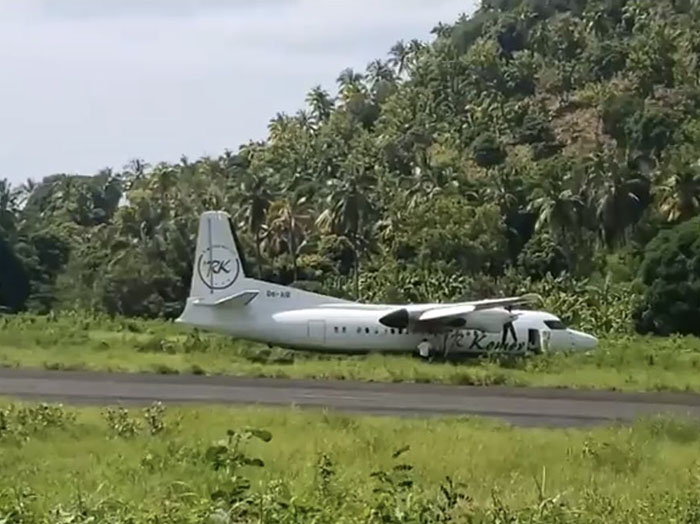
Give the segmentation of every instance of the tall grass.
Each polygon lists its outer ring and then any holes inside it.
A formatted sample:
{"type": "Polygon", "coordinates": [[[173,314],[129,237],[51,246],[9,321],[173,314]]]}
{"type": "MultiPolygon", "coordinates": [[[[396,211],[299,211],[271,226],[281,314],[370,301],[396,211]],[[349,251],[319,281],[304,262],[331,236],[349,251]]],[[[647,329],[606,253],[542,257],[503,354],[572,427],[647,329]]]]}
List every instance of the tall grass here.
{"type": "Polygon", "coordinates": [[[143,321],[75,313],[41,317],[25,315],[0,317],[0,365],[10,367],[30,367],[50,369],[75,369],[138,372],[214,374],[245,376],[356,380],[391,382],[432,382],[452,384],[537,386],[641,390],[700,391],[700,339],[689,337],[662,338],[642,337],[625,337],[603,340],[597,349],[587,354],[554,354],[524,359],[483,359],[471,362],[427,364],[409,356],[333,356],[290,351],[231,339],[223,336],[201,333],[162,321],[143,321]]]}
{"type": "Polygon", "coordinates": [[[700,466],[700,427],[697,422],[660,418],[639,421],[633,426],[575,430],[518,429],[477,419],[445,418],[432,420],[353,417],[324,412],[267,409],[185,408],[154,406],[143,409],[66,408],[31,404],[0,404],[0,522],[606,522],[697,522],[700,501],[696,487],[700,466]]]}

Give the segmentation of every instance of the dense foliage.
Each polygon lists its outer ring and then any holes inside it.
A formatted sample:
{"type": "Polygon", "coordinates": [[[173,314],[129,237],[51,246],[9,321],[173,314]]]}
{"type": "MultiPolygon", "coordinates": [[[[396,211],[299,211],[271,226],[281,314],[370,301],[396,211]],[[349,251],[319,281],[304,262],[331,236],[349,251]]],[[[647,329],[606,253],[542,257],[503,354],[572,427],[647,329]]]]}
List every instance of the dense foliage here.
{"type": "Polygon", "coordinates": [[[644,309],[639,311],[638,318],[639,328],[644,331],[667,333],[684,332],[700,335],[700,217],[691,220],[671,230],[662,232],[649,245],[641,270],[642,279],[647,286],[644,309]]]}
{"type": "MultiPolygon", "coordinates": [[[[397,42],[386,60],[374,60],[364,73],[346,69],[339,75],[337,95],[316,86],[306,97],[307,107],[294,115],[278,114],[270,123],[268,140],[244,145],[219,157],[150,166],[138,159],[119,172],[107,169],[92,177],[57,175],[17,188],[0,185],[0,304],[11,310],[65,307],[97,308],[111,313],[170,317],[177,314],[188,291],[197,215],[207,208],[224,208],[234,215],[256,276],[367,300],[439,300],[515,292],[546,277],[557,279],[561,293],[586,282],[626,298],[615,329],[630,328],[635,278],[647,243],[662,230],[696,216],[700,210],[700,90],[698,84],[700,41],[700,4],[689,0],[486,0],[475,15],[435,27],[433,42],[397,42]]],[[[656,303],[645,306],[650,315],[660,313],[656,303]]],[[[665,325],[661,332],[685,327],[665,325]]]]}

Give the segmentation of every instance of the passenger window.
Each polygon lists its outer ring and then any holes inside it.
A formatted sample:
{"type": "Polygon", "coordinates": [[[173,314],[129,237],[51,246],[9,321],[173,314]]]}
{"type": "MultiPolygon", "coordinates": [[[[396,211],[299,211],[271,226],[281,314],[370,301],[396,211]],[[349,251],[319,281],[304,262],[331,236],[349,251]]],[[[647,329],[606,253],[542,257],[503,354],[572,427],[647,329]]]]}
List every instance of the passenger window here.
{"type": "Polygon", "coordinates": [[[339,330],[337,326],[334,328],[335,333],[337,334],[339,330]]]}
{"type": "Polygon", "coordinates": [[[345,335],[346,331],[346,327],[343,327],[342,330],[342,331],[345,335]]]}
{"type": "Polygon", "coordinates": [[[365,333],[368,334],[370,333],[370,329],[369,328],[365,328],[365,333]]]}
{"type": "Polygon", "coordinates": [[[395,333],[395,331],[392,327],[391,332],[391,334],[394,335],[395,333]]]}

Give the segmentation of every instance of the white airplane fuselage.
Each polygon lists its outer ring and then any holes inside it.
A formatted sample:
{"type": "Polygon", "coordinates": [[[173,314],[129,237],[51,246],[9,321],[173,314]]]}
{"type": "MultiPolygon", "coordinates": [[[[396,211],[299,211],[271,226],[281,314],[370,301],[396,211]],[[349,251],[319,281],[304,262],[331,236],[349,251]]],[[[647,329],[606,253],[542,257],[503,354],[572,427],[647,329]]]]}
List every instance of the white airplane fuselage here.
{"type": "Polygon", "coordinates": [[[594,348],[598,341],[590,335],[566,328],[551,328],[562,324],[556,316],[538,311],[512,311],[520,316],[512,323],[517,338],[508,337],[503,348],[501,332],[489,332],[465,328],[432,331],[428,330],[390,328],[378,322],[383,314],[397,306],[368,306],[366,310],[359,305],[351,307],[321,307],[288,310],[267,314],[250,306],[234,313],[225,309],[199,309],[195,312],[190,312],[179,321],[193,326],[230,335],[239,338],[293,349],[345,353],[382,352],[407,353],[416,352],[419,343],[427,339],[436,351],[451,354],[463,354],[484,353],[498,350],[519,353],[541,349],[538,339],[542,332],[550,332],[549,350],[585,350],[594,348]]]}
{"type": "Polygon", "coordinates": [[[242,260],[226,215],[219,212],[206,212],[201,219],[190,297],[178,322],[198,328],[226,334],[238,338],[292,349],[344,353],[366,353],[371,352],[416,353],[419,344],[427,339],[433,351],[452,355],[482,353],[498,350],[519,353],[542,350],[542,339],[548,338],[548,350],[587,350],[596,346],[597,340],[593,336],[566,328],[556,316],[545,312],[491,308],[465,315],[466,321],[453,328],[417,321],[414,314],[427,310],[440,312],[441,308],[450,308],[445,304],[391,305],[371,305],[342,300],[246,277],[242,260]],[[387,323],[386,316],[398,311],[412,318],[402,325],[387,323]],[[515,340],[510,333],[503,348],[502,344],[504,319],[512,317],[515,340]]]}

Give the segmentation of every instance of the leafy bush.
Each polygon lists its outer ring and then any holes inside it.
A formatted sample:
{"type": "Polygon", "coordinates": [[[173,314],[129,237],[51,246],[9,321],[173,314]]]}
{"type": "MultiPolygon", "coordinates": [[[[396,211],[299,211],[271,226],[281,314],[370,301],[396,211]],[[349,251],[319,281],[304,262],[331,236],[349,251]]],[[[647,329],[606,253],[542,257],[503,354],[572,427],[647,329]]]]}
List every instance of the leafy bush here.
{"type": "Polygon", "coordinates": [[[569,270],[565,254],[557,242],[556,243],[550,234],[545,233],[535,235],[525,246],[518,257],[518,263],[525,275],[536,279],[540,279],[548,275],[556,277],[569,270]]]}
{"type": "Polygon", "coordinates": [[[150,434],[153,435],[158,434],[164,431],[166,427],[164,419],[165,409],[161,402],[156,402],[149,407],[143,409],[143,415],[150,434]]]}
{"type": "Polygon", "coordinates": [[[640,271],[640,277],[646,288],[643,301],[636,313],[637,327],[640,332],[667,335],[674,333],[700,335],[700,218],[695,218],[659,234],[647,247],[640,271]]]}
{"type": "Polygon", "coordinates": [[[75,420],[75,414],[64,409],[62,405],[54,405],[43,403],[37,405],[25,406],[11,404],[6,407],[0,407],[0,439],[7,437],[13,437],[22,440],[27,440],[31,437],[52,429],[67,429],[75,420]]]}
{"type": "Polygon", "coordinates": [[[117,409],[113,408],[109,408],[105,411],[104,415],[110,429],[114,435],[123,438],[129,438],[134,436],[140,431],[141,427],[138,421],[129,417],[129,411],[125,408],[121,407],[117,409]]]}

